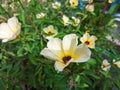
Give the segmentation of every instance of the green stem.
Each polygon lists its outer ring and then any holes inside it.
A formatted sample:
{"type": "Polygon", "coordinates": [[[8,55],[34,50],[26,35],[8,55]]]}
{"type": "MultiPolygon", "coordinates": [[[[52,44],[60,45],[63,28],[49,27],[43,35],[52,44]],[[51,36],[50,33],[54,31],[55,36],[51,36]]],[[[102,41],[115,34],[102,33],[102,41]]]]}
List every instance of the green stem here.
{"type": "Polygon", "coordinates": [[[20,0],[18,0],[19,3],[22,9],[24,10],[24,8],[20,0]]]}
{"type": "Polygon", "coordinates": [[[9,16],[7,17],[10,17],[9,13],[0,5],[0,11],[3,11],[1,12],[0,13],[4,13],[3,12],[9,16]]]}

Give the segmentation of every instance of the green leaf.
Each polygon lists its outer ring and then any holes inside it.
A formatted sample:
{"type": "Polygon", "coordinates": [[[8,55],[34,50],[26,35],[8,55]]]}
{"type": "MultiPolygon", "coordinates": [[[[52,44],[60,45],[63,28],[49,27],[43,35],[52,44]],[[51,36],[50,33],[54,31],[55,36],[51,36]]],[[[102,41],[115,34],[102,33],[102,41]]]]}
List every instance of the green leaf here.
{"type": "Polygon", "coordinates": [[[0,53],[0,61],[2,58],[2,53],[0,53]]]}

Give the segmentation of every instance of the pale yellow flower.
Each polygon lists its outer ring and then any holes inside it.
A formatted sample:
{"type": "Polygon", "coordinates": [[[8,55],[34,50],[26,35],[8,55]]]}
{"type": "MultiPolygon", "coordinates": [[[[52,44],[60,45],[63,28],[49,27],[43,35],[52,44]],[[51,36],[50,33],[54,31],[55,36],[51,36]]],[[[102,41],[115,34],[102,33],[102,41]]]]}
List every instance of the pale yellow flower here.
{"type": "Polygon", "coordinates": [[[120,40],[116,39],[113,40],[113,41],[116,45],[120,45],[120,40]]]}
{"type": "Polygon", "coordinates": [[[22,4],[27,4],[32,0],[20,0],[22,4]]]}
{"type": "Polygon", "coordinates": [[[92,0],[81,0],[88,3],[92,3],[94,1],[92,0]]]}
{"type": "Polygon", "coordinates": [[[40,19],[41,18],[45,17],[47,15],[44,13],[38,13],[40,14],[36,14],[36,18],[40,19]]]}
{"type": "Polygon", "coordinates": [[[58,9],[61,5],[61,3],[57,2],[53,3],[52,2],[52,6],[54,9],[58,9]]]}
{"type": "Polygon", "coordinates": [[[76,34],[71,34],[64,36],[63,40],[62,40],[58,38],[53,38],[49,40],[47,44],[47,48],[44,48],[41,52],[40,54],[44,56],[49,59],[54,60],[55,60],[55,69],[59,71],[63,71],[64,68],[70,64],[70,62],[85,62],[89,60],[91,55],[91,52],[86,45],[82,44],[81,45],[77,45],[78,43],[78,36],[77,38],[76,34]]]}
{"type": "Polygon", "coordinates": [[[69,19],[66,15],[63,15],[62,18],[64,26],[66,26],[70,24],[69,19]]]}
{"type": "Polygon", "coordinates": [[[16,38],[16,36],[18,36],[20,32],[21,28],[21,24],[15,16],[11,18],[9,18],[7,23],[1,23],[0,26],[0,39],[2,39],[2,42],[6,42],[12,40],[16,38]]]}
{"type": "Polygon", "coordinates": [[[113,41],[112,36],[111,35],[107,35],[106,38],[107,40],[112,41],[113,41]]]}
{"type": "Polygon", "coordinates": [[[72,19],[74,20],[74,23],[71,24],[74,26],[78,26],[80,23],[80,19],[73,16],[72,15],[72,19]]]}
{"type": "Polygon", "coordinates": [[[114,2],[114,0],[108,0],[108,3],[110,3],[114,2]]]}
{"type": "Polygon", "coordinates": [[[92,4],[87,4],[85,8],[86,8],[86,11],[91,12],[95,11],[94,10],[94,5],[92,4]]]}
{"type": "Polygon", "coordinates": [[[107,59],[104,59],[102,64],[101,68],[105,71],[109,70],[111,67],[111,66],[107,59]]]}
{"type": "Polygon", "coordinates": [[[97,39],[97,37],[92,35],[93,36],[88,35],[90,34],[86,32],[83,36],[83,37],[80,38],[80,41],[86,45],[90,48],[95,48],[95,42],[97,39]]]}
{"type": "Polygon", "coordinates": [[[77,6],[78,6],[78,0],[70,0],[70,5],[74,7],[77,6]]]}
{"type": "Polygon", "coordinates": [[[49,24],[49,26],[43,29],[43,30],[45,33],[46,34],[48,35],[43,37],[45,37],[45,38],[49,40],[58,34],[58,33],[51,24],[50,26],[49,24]]]}
{"type": "Polygon", "coordinates": [[[120,61],[113,60],[113,62],[119,69],[120,67],[120,61]]]}

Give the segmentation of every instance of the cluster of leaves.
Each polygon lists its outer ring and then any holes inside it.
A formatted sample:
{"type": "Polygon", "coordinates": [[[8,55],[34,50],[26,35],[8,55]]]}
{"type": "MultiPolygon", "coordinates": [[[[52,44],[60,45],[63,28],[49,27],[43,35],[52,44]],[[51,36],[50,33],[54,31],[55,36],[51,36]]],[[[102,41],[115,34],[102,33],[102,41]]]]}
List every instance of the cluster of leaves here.
{"type": "Polygon", "coordinates": [[[112,26],[115,22],[111,21],[114,17],[110,14],[105,14],[103,10],[102,12],[100,10],[102,6],[104,11],[104,9],[106,3],[94,3],[95,7],[95,12],[91,13],[84,10],[82,11],[78,8],[81,6],[75,7],[76,8],[70,6],[69,2],[64,0],[61,0],[61,7],[57,9],[52,9],[52,3],[55,1],[49,0],[46,2],[41,2],[38,0],[32,0],[28,3],[22,3],[21,0],[8,0],[7,7],[8,8],[3,8],[2,3],[5,1],[0,1],[1,5],[0,6],[0,15],[7,19],[13,16],[13,14],[17,13],[18,14],[18,18],[22,25],[21,32],[19,36],[14,40],[4,43],[0,42],[0,89],[3,90],[69,90],[95,90],[99,88],[99,90],[111,90],[112,88],[119,89],[120,89],[119,70],[116,66],[112,65],[113,68],[109,71],[105,72],[101,69],[101,65],[104,58],[104,57],[108,59],[112,63],[113,58],[114,59],[119,60],[119,55],[120,53],[112,46],[115,46],[114,43],[107,41],[105,37],[107,35],[113,33],[114,28],[112,26]],[[88,62],[84,63],[75,64],[75,63],[70,64],[63,72],[59,72],[55,71],[54,66],[54,62],[45,58],[44,57],[40,55],[40,51],[45,47],[46,47],[47,41],[43,36],[43,28],[47,27],[48,25],[52,25],[56,28],[59,33],[56,37],[62,38],[67,34],[71,33],[75,33],[80,37],[87,31],[85,30],[89,30],[90,34],[97,36],[98,40],[96,43],[96,48],[92,50],[92,54],[91,58],[88,62]],[[61,19],[63,14],[67,15],[69,17],[74,16],[80,18],[80,24],[76,27],[71,25],[65,26],[63,24],[61,19]],[[40,13],[43,12],[47,14],[47,16],[43,18],[39,19],[36,18],[36,14],[40,13]],[[14,10],[9,6],[14,3],[14,10]]]}

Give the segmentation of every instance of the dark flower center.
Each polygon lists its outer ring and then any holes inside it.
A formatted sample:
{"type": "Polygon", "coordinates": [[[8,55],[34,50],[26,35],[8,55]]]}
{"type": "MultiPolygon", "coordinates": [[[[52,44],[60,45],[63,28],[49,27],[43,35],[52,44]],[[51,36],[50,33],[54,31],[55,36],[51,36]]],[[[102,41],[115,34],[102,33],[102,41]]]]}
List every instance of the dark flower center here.
{"type": "Polygon", "coordinates": [[[50,32],[49,30],[48,34],[52,34],[51,30],[50,32]]]}
{"type": "Polygon", "coordinates": [[[73,5],[76,3],[72,2],[73,5]]]}
{"type": "Polygon", "coordinates": [[[88,41],[86,41],[85,44],[88,45],[91,43],[88,41]]]}
{"type": "Polygon", "coordinates": [[[61,59],[63,60],[65,64],[71,59],[71,56],[66,56],[61,59]]]}
{"type": "Polygon", "coordinates": [[[103,63],[103,68],[105,68],[109,65],[104,64],[103,63]]]}

